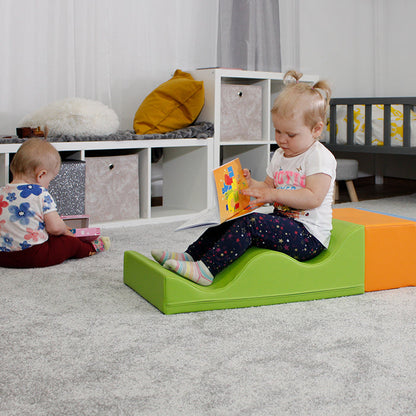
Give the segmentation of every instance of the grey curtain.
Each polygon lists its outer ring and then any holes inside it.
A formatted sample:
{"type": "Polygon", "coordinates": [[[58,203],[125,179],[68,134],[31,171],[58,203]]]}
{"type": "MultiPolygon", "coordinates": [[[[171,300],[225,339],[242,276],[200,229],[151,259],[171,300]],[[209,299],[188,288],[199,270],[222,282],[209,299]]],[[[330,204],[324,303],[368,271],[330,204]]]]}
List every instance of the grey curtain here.
{"type": "Polygon", "coordinates": [[[279,23],[279,0],[219,0],[218,50],[218,65],[222,67],[277,72],[281,72],[280,32],[279,23]]]}

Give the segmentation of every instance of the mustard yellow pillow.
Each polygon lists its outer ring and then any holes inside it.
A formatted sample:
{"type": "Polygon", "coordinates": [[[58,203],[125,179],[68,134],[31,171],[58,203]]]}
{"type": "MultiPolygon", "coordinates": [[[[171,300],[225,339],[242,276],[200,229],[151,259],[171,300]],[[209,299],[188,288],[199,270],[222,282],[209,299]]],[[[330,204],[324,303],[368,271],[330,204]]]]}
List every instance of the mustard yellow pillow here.
{"type": "Polygon", "coordinates": [[[194,80],[191,74],[182,71],[177,69],[171,79],[160,85],[146,97],[136,112],[133,125],[136,134],[145,134],[164,133],[186,127],[194,122],[198,116],[204,104],[204,91],[203,82],[194,80]]]}

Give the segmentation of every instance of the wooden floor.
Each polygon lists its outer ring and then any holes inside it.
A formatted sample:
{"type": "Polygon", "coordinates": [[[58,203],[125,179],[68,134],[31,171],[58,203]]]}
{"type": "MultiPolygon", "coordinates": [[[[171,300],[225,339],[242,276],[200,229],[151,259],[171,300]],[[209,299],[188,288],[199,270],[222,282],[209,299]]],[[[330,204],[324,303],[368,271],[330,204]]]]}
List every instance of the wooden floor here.
{"type": "MultiPolygon", "coordinates": [[[[376,185],[373,177],[368,177],[364,178],[359,178],[354,180],[354,184],[358,198],[360,201],[372,199],[378,199],[382,198],[406,195],[416,193],[416,180],[410,180],[395,178],[385,177],[383,185],[376,185]]],[[[350,200],[345,183],[341,181],[339,184],[339,199],[335,203],[350,202],[350,200]]]]}

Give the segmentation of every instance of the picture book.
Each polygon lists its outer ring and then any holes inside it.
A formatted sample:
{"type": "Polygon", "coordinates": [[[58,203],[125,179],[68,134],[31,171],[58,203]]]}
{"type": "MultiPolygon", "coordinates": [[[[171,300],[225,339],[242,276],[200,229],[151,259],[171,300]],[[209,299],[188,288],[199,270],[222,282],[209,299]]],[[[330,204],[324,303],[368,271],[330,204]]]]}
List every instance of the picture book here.
{"type": "Polygon", "coordinates": [[[93,241],[97,239],[100,235],[100,228],[92,227],[88,227],[90,228],[77,228],[72,230],[75,237],[76,237],[83,241],[93,241]]]}
{"type": "Polygon", "coordinates": [[[62,219],[69,228],[87,228],[89,225],[89,216],[87,215],[69,215],[65,216],[61,216],[62,219]]]}
{"type": "Polygon", "coordinates": [[[100,228],[94,227],[89,227],[89,215],[71,215],[69,216],[61,216],[66,225],[70,228],[74,236],[84,241],[92,241],[96,239],[100,236],[100,228]]]}
{"type": "Polygon", "coordinates": [[[181,225],[177,230],[181,230],[189,228],[204,226],[213,226],[247,214],[260,207],[250,205],[250,197],[243,194],[241,191],[249,186],[243,174],[243,170],[239,159],[237,158],[213,170],[213,186],[216,198],[214,196],[214,206],[204,210],[181,225]]]}

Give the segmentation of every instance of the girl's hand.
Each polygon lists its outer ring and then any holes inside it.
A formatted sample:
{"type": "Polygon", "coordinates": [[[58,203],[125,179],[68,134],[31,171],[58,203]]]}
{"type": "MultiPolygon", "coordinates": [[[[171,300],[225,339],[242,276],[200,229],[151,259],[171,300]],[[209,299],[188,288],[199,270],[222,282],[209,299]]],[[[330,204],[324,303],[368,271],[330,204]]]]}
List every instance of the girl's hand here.
{"type": "Polygon", "coordinates": [[[251,170],[244,168],[243,170],[243,174],[248,186],[248,187],[252,186],[251,170]]]}
{"type": "Polygon", "coordinates": [[[248,195],[253,198],[252,204],[278,203],[279,204],[288,206],[294,209],[303,210],[309,210],[320,206],[322,203],[329,189],[331,181],[331,177],[329,175],[322,173],[306,176],[305,187],[297,189],[279,189],[271,188],[272,179],[268,177],[264,183],[270,187],[251,187],[243,191],[245,195],[248,195]]]}
{"type": "Polygon", "coordinates": [[[253,199],[250,202],[250,206],[253,207],[257,206],[261,206],[267,203],[271,203],[275,202],[274,195],[275,192],[278,192],[274,189],[268,188],[262,188],[248,188],[242,191],[244,195],[251,196],[249,197],[253,199]]]}
{"type": "Polygon", "coordinates": [[[264,205],[265,203],[272,202],[273,194],[275,192],[273,180],[272,178],[268,177],[263,181],[261,182],[251,178],[251,172],[247,169],[243,169],[243,173],[245,177],[248,184],[248,188],[244,189],[242,193],[253,198],[250,204],[251,207],[255,207],[264,205]]]}

